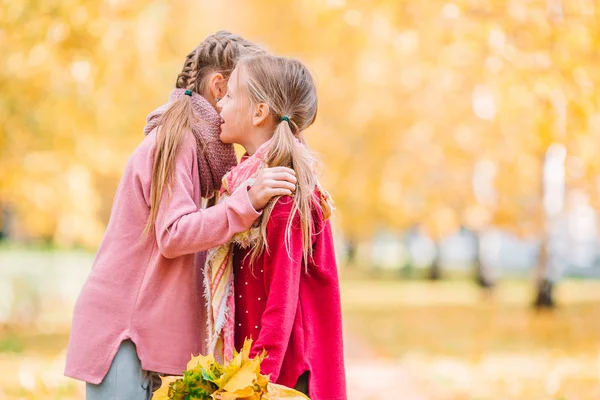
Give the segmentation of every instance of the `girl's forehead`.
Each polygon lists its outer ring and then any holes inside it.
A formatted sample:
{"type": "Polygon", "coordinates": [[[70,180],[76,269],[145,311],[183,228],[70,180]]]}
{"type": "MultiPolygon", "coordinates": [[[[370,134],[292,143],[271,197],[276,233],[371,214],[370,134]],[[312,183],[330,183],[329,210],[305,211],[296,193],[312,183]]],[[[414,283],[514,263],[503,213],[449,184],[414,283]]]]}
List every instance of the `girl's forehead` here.
{"type": "Polygon", "coordinates": [[[240,86],[245,74],[244,74],[243,70],[244,69],[239,66],[237,66],[232,72],[228,84],[230,88],[237,88],[240,86]]]}
{"type": "Polygon", "coordinates": [[[227,79],[227,83],[226,85],[228,89],[229,90],[233,89],[236,85],[235,84],[237,79],[235,73],[236,75],[235,69],[227,79]]]}

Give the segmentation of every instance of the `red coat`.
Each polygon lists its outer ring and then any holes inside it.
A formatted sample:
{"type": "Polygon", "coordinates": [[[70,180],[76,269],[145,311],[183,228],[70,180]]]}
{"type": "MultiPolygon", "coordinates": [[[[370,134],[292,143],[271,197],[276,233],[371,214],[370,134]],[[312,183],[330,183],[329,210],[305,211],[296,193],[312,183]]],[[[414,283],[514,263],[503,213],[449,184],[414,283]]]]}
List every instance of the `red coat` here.
{"type": "Polygon", "coordinates": [[[313,400],[346,400],[346,389],[343,350],[341,309],[339,283],[330,221],[323,221],[320,212],[314,211],[315,226],[313,237],[313,259],[308,263],[308,273],[302,262],[302,236],[297,215],[290,234],[289,255],[284,242],[287,220],[293,204],[291,198],[287,197],[279,200],[275,206],[267,227],[267,241],[270,251],[264,253],[251,265],[247,250],[236,248],[234,256],[235,286],[235,344],[240,350],[246,337],[252,337],[255,341],[251,352],[252,356],[266,348],[269,357],[262,363],[262,373],[271,375],[271,381],[293,388],[303,371],[309,371],[309,396],[313,400]]]}

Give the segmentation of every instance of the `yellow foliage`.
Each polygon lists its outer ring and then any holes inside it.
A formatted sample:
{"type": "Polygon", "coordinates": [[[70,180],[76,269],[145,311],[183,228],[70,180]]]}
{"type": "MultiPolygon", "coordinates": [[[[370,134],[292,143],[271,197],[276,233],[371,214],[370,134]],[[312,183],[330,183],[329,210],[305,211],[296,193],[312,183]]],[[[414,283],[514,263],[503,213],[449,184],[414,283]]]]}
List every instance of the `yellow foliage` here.
{"type": "Polygon", "coordinates": [[[269,383],[267,393],[263,397],[264,400],[277,400],[281,399],[298,400],[304,400],[308,399],[308,397],[294,390],[278,384],[269,383]]]}
{"type": "Polygon", "coordinates": [[[230,2],[198,1],[72,1],[59,6],[52,3],[34,6],[22,1],[5,2],[0,13],[0,83],[0,171],[11,171],[0,176],[0,208],[9,210],[18,228],[14,235],[20,238],[48,238],[64,245],[97,246],[106,224],[117,184],[128,157],[141,139],[145,115],[166,100],[186,55],[205,36],[225,26],[277,53],[301,57],[317,75],[320,109],[315,126],[306,132],[307,141],[320,155],[326,167],[321,181],[335,199],[344,233],[357,238],[368,236],[379,227],[404,228],[451,208],[455,214],[440,225],[426,223],[436,234],[452,226],[498,220],[518,232],[520,221],[531,218],[532,208],[541,207],[541,170],[545,151],[551,143],[563,143],[567,149],[567,180],[587,189],[591,204],[599,204],[600,159],[595,152],[600,127],[599,76],[600,8],[591,1],[566,2],[510,1],[396,2],[319,1],[293,2],[283,17],[272,0],[238,3],[232,13],[230,2]],[[489,216],[469,209],[478,205],[473,196],[472,178],[477,161],[487,158],[498,170],[491,183],[500,196],[496,204],[486,204],[489,216]]]}
{"type": "Polygon", "coordinates": [[[190,370],[196,368],[198,365],[205,370],[209,370],[211,365],[215,363],[215,359],[213,355],[211,354],[210,354],[206,356],[201,355],[195,356],[194,357],[192,353],[190,361],[189,360],[187,364],[186,369],[190,370]]]}
{"type": "Polygon", "coordinates": [[[240,353],[235,352],[233,359],[223,365],[219,364],[212,354],[195,356],[189,361],[183,377],[174,377],[162,378],[162,384],[159,390],[153,394],[153,400],[166,400],[184,397],[191,393],[199,393],[204,396],[201,400],[207,399],[209,397],[216,400],[234,400],[239,399],[252,400],[269,399],[273,400],[282,399],[308,399],[307,397],[292,389],[279,385],[270,384],[268,376],[261,374],[260,367],[261,363],[266,357],[266,351],[259,354],[253,358],[249,358],[252,345],[252,339],[246,339],[240,353]]]}
{"type": "MultiPolygon", "coordinates": [[[[225,392],[235,392],[251,386],[256,379],[256,370],[254,361],[248,361],[241,366],[236,368],[235,372],[230,376],[224,375],[224,385],[219,385],[225,392]]],[[[226,371],[227,374],[227,368],[226,371]]]]}
{"type": "Polygon", "coordinates": [[[153,393],[153,395],[152,399],[155,400],[169,400],[169,396],[168,395],[169,391],[169,387],[171,383],[176,381],[179,378],[175,376],[161,376],[161,387],[153,393]]]}

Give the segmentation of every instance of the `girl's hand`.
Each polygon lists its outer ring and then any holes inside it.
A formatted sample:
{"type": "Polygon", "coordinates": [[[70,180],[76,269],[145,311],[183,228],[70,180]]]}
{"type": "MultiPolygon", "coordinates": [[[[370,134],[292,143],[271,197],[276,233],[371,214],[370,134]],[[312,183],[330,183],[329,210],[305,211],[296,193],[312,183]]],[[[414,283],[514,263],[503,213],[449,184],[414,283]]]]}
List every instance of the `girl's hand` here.
{"type": "Polygon", "coordinates": [[[286,167],[264,168],[259,172],[253,185],[248,191],[251,203],[256,210],[262,210],[266,205],[270,199],[276,196],[287,196],[292,194],[295,190],[297,181],[295,171],[286,167]]]}

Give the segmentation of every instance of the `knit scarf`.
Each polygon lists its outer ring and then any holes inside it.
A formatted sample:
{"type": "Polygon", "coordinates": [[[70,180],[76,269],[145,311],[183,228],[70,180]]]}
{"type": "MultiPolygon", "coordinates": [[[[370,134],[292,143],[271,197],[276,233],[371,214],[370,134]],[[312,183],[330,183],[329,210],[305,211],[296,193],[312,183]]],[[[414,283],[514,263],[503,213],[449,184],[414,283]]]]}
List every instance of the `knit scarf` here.
{"type": "MultiPolygon", "coordinates": [[[[258,237],[258,228],[254,227],[247,231],[235,234],[229,242],[208,251],[204,272],[205,293],[208,319],[207,332],[207,339],[208,351],[214,354],[221,362],[232,359],[234,352],[234,329],[235,301],[233,271],[233,257],[234,245],[238,244],[245,249],[255,243],[258,237]]],[[[271,139],[259,147],[255,153],[246,159],[224,176],[220,193],[220,203],[237,190],[247,190],[248,186],[252,184],[257,174],[266,164],[266,159],[271,139]]]]}
{"type": "MultiPolygon", "coordinates": [[[[235,152],[232,145],[223,143],[220,139],[220,126],[222,119],[212,105],[202,96],[193,91],[191,100],[194,116],[191,130],[197,142],[197,154],[201,194],[202,198],[211,198],[221,185],[221,180],[225,173],[237,164],[235,152]]],[[[159,126],[161,118],[169,105],[185,96],[185,89],[175,89],[171,92],[169,102],[161,106],[148,115],[144,133],[146,135],[159,126]]]]}

